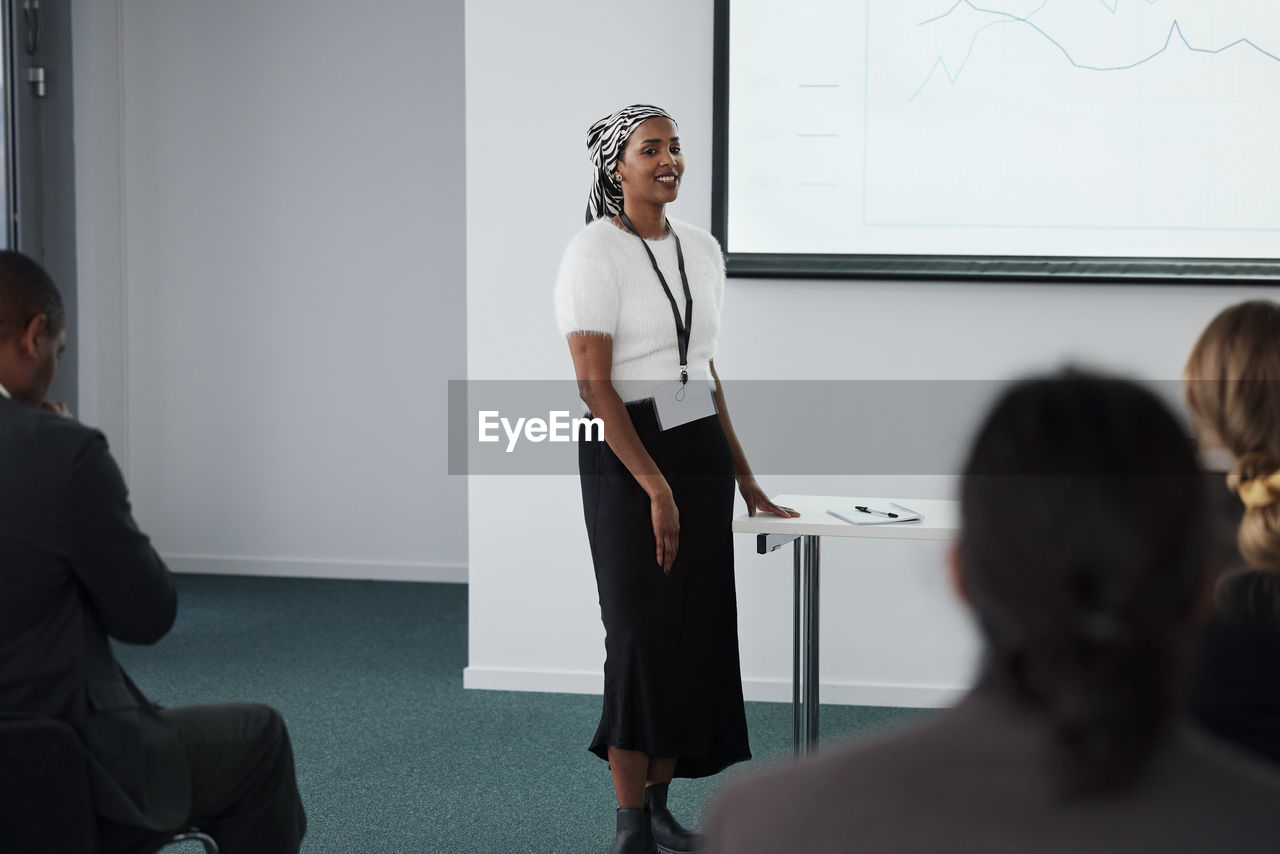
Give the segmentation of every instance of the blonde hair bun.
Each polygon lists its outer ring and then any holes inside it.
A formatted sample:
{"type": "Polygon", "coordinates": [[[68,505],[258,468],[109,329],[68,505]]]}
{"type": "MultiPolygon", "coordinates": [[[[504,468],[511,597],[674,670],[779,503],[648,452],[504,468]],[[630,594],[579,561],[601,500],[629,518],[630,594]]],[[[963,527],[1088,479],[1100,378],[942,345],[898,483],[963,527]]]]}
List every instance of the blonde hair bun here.
{"type": "Polygon", "coordinates": [[[1280,463],[1261,454],[1251,453],[1240,458],[1227,477],[1227,484],[1240,498],[1246,509],[1238,533],[1238,546],[1246,562],[1254,568],[1280,570],[1280,463]]]}

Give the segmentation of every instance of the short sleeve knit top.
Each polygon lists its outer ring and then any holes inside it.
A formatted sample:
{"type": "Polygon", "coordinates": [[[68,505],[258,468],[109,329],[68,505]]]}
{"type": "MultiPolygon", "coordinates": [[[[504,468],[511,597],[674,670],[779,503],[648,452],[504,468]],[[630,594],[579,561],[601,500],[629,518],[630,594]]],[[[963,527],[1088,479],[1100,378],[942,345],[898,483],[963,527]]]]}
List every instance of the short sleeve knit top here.
{"type": "MultiPolygon", "coordinates": [[[[671,307],[639,237],[616,226],[609,218],[602,218],[584,227],[572,238],[564,254],[555,286],[555,304],[560,334],[589,333],[608,335],[614,340],[611,381],[625,403],[651,398],[653,385],[679,378],[679,359],[676,329],[671,307]]],[[[688,353],[689,373],[705,372],[715,354],[725,282],[723,254],[715,237],[701,228],[669,218],[670,230],[680,237],[693,303],[693,320],[688,353]]],[[[683,320],[685,303],[678,267],[675,240],[668,236],[647,242],[670,288],[683,320]]]]}

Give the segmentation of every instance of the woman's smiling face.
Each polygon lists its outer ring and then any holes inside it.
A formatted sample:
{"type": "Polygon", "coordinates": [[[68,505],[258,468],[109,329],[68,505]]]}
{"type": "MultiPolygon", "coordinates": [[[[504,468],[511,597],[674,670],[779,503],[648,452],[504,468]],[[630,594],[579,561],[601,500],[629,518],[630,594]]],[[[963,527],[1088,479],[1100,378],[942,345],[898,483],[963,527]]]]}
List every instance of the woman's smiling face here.
{"type": "Polygon", "coordinates": [[[685,167],[675,124],[669,118],[655,117],[642,122],[632,134],[616,167],[625,202],[661,205],[674,201],[678,197],[679,187],[685,167]]]}

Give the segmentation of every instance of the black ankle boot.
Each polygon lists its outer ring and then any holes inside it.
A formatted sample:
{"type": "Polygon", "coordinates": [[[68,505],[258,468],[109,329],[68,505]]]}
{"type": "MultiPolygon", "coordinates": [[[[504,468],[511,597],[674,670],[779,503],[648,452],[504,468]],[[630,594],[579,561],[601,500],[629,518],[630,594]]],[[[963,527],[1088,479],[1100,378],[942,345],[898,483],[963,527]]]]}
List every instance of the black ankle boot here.
{"type": "Polygon", "coordinates": [[[647,808],[618,808],[616,822],[616,839],[607,854],[658,854],[650,825],[649,814],[647,808]]]}
{"type": "Polygon", "coordinates": [[[668,783],[646,787],[645,806],[649,814],[653,837],[654,837],[659,854],[695,854],[702,849],[703,841],[701,836],[686,829],[678,822],[667,807],[668,783]]]}

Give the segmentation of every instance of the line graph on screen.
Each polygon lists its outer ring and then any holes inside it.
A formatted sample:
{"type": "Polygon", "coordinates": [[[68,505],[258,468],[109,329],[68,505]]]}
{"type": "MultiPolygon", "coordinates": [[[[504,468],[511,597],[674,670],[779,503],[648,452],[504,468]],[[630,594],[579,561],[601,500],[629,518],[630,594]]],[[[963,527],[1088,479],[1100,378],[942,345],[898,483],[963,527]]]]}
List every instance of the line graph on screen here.
{"type": "MultiPolygon", "coordinates": [[[[868,4],[864,219],[868,224],[942,228],[1086,229],[1090,231],[1280,231],[1280,170],[1259,174],[1256,164],[1276,159],[1265,154],[1280,98],[1280,49],[1254,33],[1277,32],[1275,12],[1267,20],[1184,4],[1147,2],[1082,4],[1046,1],[995,8],[973,0],[959,0],[939,13],[921,15],[923,3],[868,4]],[[938,157],[940,140],[946,140],[948,157],[938,157]]],[[[1106,238],[1092,241],[1083,249],[1109,255],[1106,238]]]]}
{"type": "MultiPolygon", "coordinates": [[[[1168,51],[1176,36],[1187,50],[1198,53],[1218,54],[1237,48],[1249,48],[1280,64],[1280,56],[1266,49],[1252,39],[1243,36],[1218,48],[1199,46],[1189,41],[1177,18],[1172,21],[1163,44],[1155,51],[1132,61],[1109,65],[1092,65],[1077,61],[1066,45],[1032,21],[1034,15],[1048,5],[1048,0],[1026,15],[1022,17],[1008,11],[983,8],[967,0],[958,1],[944,13],[920,22],[918,26],[925,26],[945,19],[963,5],[981,13],[989,14],[998,18],[975,31],[964,57],[954,72],[949,68],[944,56],[939,56],[918,89],[911,96],[912,101],[927,86],[940,69],[949,83],[954,85],[958,81],[982,34],[992,27],[1001,25],[1020,24],[1030,27],[1042,36],[1059,51],[1072,66],[1080,70],[1106,72],[1131,70],[1155,59],[1168,51]]],[[[1114,5],[1098,0],[1113,16],[1117,11],[1121,0],[1115,0],[1114,5]]],[[[1143,0],[1150,6],[1160,0],[1143,0]]]]}

